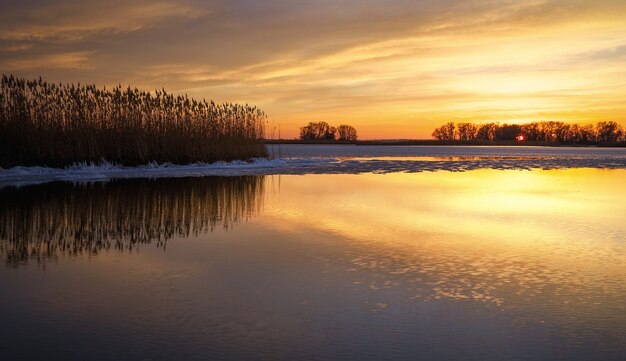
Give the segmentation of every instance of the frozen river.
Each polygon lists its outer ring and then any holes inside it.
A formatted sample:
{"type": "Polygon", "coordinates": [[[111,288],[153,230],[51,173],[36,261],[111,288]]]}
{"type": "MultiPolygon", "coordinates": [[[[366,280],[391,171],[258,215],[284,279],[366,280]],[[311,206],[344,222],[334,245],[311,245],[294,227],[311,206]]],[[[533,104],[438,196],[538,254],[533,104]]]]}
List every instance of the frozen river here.
{"type": "Polygon", "coordinates": [[[578,168],[626,169],[626,148],[564,147],[480,146],[365,146],[343,145],[269,145],[268,150],[272,159],[256,159],[246,162],[239,161],[224,163],[179,165],[165,164],[152,164],[136,167],[125,167],[112,164],[94,165],[80,164],[62,169],[42,167],[17,167],[9,169],[0,169],[0,187],[43,183],[53,181],[89,182],[116,179],[141,178],[255,175],[300,174],[342,174],[444,171],[465,171],[477,169],[555,169],[578,168]]]}
{"type": "Polygon", "coordinates": [[[197,165],[196,174],[175,167],[154,167],[147,180],[140,171],[118,168],[117,173],[90,169],[104,177],[68,177],[69,183],[41,178],[14,178],[0,189],[0,348],[6,360],[140,360],[553,360],[622,360],[626,347],[626,173],[623,149],[565,148],[282,146],[279,160],[247,164],[197,165]],[[200,177],[210,168],[228,175],[200,177]],[[177,177],[165,177],[167,168],[177,177]]]}

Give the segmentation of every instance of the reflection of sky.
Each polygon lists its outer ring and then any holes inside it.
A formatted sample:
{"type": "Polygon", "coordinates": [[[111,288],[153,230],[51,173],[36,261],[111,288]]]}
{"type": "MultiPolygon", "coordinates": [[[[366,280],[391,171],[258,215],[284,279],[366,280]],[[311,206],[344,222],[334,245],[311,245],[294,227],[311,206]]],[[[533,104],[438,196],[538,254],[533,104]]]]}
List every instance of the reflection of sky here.
{"type": "Polygon", "coordinates": [[[143,244],[128,254],[110,250],[95,256],[59,257],[56,263],[45,263],[45,271],[35,265],[0,271],[0,284],[14,292],[0,294],[0,315],[11,324],[14,333],[52,348],[74,347],[78,354],[99,348],[106,352],[132,343],[135,350],[150,356],[166,347],[166,355],[191,356],[196,353],[244,358],[293,359],[299,351],[322,358],[343,353],[361,359],[381,359],[393,353],[395,359],[412,359],[416,353],[447,359],[474,357],[478,359],[541,359],[560,354],[582,358],[620,359],[626,343],[625,319],[626,275],[624,170],[575,169],[558,171],[501,171],[485,170],[459,173],[275,176],[265,178],[263,210],[245,222],[196,237],[170,239],[165,249],[143,244]],[[77,346],[66,344],[79,334],[97,335],[99,344],[87,338],[77,346]],[[54,330],[61,337],[39,336],[32,328],[47,331],[54,330]]]}
{"type": "Polygon", "coordinates": [[[11,0],[0,3],[0,69],[4,72],[65,82],[96,83],[100,85],[131,84],[148,90],[164,88],[221,101],[249,102],[267,111],[284,138],[298,136],[298,128],[310,120],[352,123],[363,138],[428,138],[437,124],[452,120],[522,122],[537,120],[562,120],[588,123],[608,119],[624,122],[626,85],[623,68],[626,51],[626,6],[622,0],[587,1],[555,0],[482,1],[478,0],[415,1],[398,0],[384,1],[344,0],[340,1],[242,0],[169,0],[21,1],[11,0]]]}
{"type": "Polygon", "coordinates": [[[409,285],[415,288],[415,300],[454,299],[487,302],[503,308],[530,309],[547,319],[559,314],[557,322],[592,325],[601,329],[622,324],[626,294],[626,249],[624,245],[626,234],[626,192],[622,181],[623,171],[574,169],[563,171],[477,171],[462,173],[401,174],[290,178],[283,176],[279,194],[267,204],[264,217],[293,234],[312,228],[327,232],[344,243],[356,284],[373,290],[409,285]]]}

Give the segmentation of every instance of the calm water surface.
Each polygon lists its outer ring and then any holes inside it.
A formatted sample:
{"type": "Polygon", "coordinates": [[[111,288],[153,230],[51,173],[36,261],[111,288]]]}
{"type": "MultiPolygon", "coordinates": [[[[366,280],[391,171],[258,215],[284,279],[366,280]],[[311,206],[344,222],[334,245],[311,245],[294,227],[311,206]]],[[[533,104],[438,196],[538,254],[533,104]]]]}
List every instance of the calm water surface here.
{"type": "Polygon", "coordinates": [[[75,185],[64,183],[0,189],[0,343],[4,360],[54,359],[128,360],[145,359],[254,360],[552,360],[623,360],[626,343],[626,170],[571,169],[567,170],[476,170],[458,173],[448,172],[220,177],[113,181],[108,183],[75,185]]]}

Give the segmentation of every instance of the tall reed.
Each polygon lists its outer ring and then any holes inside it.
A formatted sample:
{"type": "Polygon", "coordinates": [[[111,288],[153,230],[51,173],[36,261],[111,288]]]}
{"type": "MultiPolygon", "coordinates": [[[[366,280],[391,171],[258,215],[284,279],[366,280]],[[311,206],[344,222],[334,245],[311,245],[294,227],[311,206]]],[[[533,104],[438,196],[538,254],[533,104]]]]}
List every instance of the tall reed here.
{"type": "Polygon", "coordinates": [[[23,165],[65,166],[78,162],[99,162],[103,160],[126,165],[134,165],[152,162],[169,162],[180,164],[199,162],[228,161],[268,156],[261,140],[264,134],[265,114],[254,106],[229,103],[219,104],[168,93],[164,89],[151,92],[117,86],[109,90],[92,85],[54,84],[41,80],[27,80],[3,74],[0,84],[0,167],[23,165]]]}

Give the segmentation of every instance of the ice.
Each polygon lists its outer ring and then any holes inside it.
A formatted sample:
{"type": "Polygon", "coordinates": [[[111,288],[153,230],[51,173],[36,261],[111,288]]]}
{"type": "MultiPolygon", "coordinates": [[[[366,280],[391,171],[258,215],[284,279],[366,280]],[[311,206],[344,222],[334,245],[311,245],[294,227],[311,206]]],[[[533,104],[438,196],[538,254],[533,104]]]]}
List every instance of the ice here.
{"type": "Polygon", "coordinates": [[[255,159],[248,161],[198,163],[186,165],[162,164],[153,163],[135,167],[121,166],[105,162],[97,165],[81,163],[65,168],[29,167],[0,168],[0,187],[25,185],[57,181],[82,182],[98,182],[122,178],[145,178],[289,174],[345,174],[439,171],[469,171],[477,169],[527,170],[537,169],[589,168],[626,169],[626,148],[524,147],[410,146],[361,146],[339,145],[274,145],[267,147],[273,159],[255,159]]]}
{"type": "Polygon", "coordinates": [[[266,174],[272,169],[285,167],[286,163],[282,160],[276,159],[253,159],[249,161],[218,162],[212,163],[197,163],[185,165],[177,165],[169,163],[160,164],[152,163],[141,166],[130,167],[117,165],[106,162],[97,165],[82,163],[64,168],[34,167],[15,167],[7,169],[0,168],[0,188],[7,186],[20,186],[57,181],[82,182],[94,182],[115,179],[177,177],[192,177],[216,175],[221,176],[229,176],[253,174],[266,174]]]}

